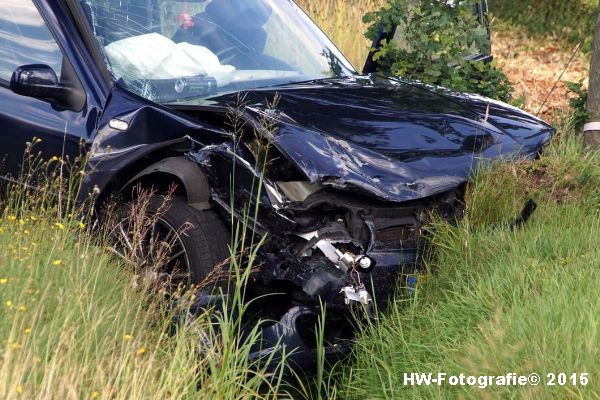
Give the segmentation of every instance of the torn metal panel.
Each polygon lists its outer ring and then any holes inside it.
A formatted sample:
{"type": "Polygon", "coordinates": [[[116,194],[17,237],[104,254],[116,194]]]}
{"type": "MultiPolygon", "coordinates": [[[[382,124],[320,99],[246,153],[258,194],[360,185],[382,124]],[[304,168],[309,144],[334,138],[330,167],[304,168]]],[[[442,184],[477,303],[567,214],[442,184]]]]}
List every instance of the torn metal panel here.
{"type": "Polygon", "coordinates": [[[231,134],[226,131],[207,123],[196,123],[188,117],[156,104],[150,104],[141,107],[139,98],[119,87],[115,86],[100,122],[98,130],[92,142],[90,156],[93,159],[108,157],[112,154],[118,154],[142,146],[168,142],[188,137],[199,137],[204,144],[218,143],[231,138],[231,134]],[[119,120],[120,125],[115,128],[114,120],[119,120]],[[126,130],[122,131],[123,126],[127,126],[126,130]]]}
{"type": "Polygon", "coordinates": [[[257,221],[252,220],[251,226],[261,233],[269,232],[274,235],[278,235],[293,231],[297,224],[287,217],[280,209],[281,196],[274,185],[265,177],[261,177],[261,171],[253,165],[254,157],[243,144],[234,145],[230,141],[219,145],[204,146],[196,141],[193,149],[188,153],[188,157],[202,169],[208,178],[214,201],[218,203],[231,214],[241,216],[243,207],[248,207],[252,210],[258,206],[258,217],[257,221]],[[240,209],[230,210],[232,204],[240,209]]]}

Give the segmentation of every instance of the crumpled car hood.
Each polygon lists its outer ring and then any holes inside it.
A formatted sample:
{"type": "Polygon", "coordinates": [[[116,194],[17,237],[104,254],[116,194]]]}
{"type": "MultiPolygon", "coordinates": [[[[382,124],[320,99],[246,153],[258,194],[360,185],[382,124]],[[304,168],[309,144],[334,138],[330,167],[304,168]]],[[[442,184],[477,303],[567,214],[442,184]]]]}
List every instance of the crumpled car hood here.
{"type": "MultiPolygon", "coordinates": [[[[535,156],[552,135],[553,129],[542,121],[522,111],[503,103],[477,96],[460,94],[412,82],[408,83],[389,79],[333,80],[248,92],[245,98],[249,113],[267,114],[278,121],[278,128],[272,142],[311,182],[345,189],[353,188],[388,201],[406,201],[425,197],[454,188],[465,182],[481,160],[535,156]],[[274,110],[269,110],[268,104],[277,95],[281,96],[274,110]]],[[[227,95],[214,100],[225,103],[232,100],[227,95]]]]}

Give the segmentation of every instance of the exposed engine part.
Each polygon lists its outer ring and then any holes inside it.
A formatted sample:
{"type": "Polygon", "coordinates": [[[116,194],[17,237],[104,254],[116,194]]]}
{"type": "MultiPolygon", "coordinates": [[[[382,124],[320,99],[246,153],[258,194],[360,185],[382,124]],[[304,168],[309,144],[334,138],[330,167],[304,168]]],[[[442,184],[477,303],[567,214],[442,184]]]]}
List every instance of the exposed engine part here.
{"type": "Polygon", "coordinates": [[[339,263],[337,264],[339,268],[346,272],[357,267],[364,273],[368,273],[372,271],[372,270],[375,265],[375,261],[369,257],[365,255],[360,255],[356,256],[349,252],[342,253],[341,251],[336,249],[336,254],[339,258],[339,263]]]}
{"type": "Polygon", "coordinates": [[[337,249],[336,249],[335,253],[339,260],[337,266],[345,272],[349,270],[354,266],[356,258],[351,254],[347,252],[344,253],[337,249]]]}
{"type": "MultiPolygon", "coordinates": [[[[336,267],[344,272],[347,272],[357,266],[365,271],[371,269],[375,262],[369,257],[365,255],[359,255],[357,256],[350,252],[346,251],[347,252],[342,251],[333,244],[341,242],[326,238],[319,240],[320,236],[319,231],[309,233],[297,235],[305,239],[306,239],[311,246],[310,248],[318,248],[336,267]]],[[[307,256],[306,251],[303,251],[299,256],[307,256]]]]}
{"type": "Polygon", "coordinates": [[[355,286],[350,285],[343,288],[340,293],[344,295],[345,304],[349,305],[353,302],[357,302],[363,305],[368,306],[372,303],[372,298],[369,292],[365,288],[363,284],[355,286]]]}
{"type": "Polygon", "coordinates": [[[373,266],[373,260],[367,256],[359,256],[356,261],[357,261],[358,266],[363,270],[370,270],[373,266]]]}
{"type": "Polygon", "coordinates": [[[277,185],[284,194],[286,198],[292,201],[297,202],[302,202],[306,200],[309,196],[322,189],[322,187],[318,185],[307,182],[301,182],[277,182],[277,185]]]}
{"type": "Polygon", "coordinates": [[[529,199],[524,206],[524,207],[519,216],[513,221],[509,225],[511,229],[515,229],[520,227],[526,223],[531,217],[537,208],[537,203],[533,199],[529,199]]]}

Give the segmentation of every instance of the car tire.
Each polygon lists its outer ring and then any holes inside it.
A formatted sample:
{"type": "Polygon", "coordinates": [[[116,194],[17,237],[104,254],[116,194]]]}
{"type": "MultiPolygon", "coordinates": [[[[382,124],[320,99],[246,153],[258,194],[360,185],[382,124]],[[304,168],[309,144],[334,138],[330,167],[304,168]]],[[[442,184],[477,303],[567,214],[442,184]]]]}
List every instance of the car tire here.
{"type": "MultiPolygon", "coordinates": [[[[189,274],[189,281],[185,284],[196,285],[203,283],[209,274],[214,270],[216,266],[225,262],[230,256],[228,245],[230,241],[230,235],[225,225],[216,212],[212,210],[201,211],[191,207],[182,197],[175,197],[168,199],[164,196],[153,196],[148,202],[145,214],[151,218],[158,213],[157,222],[177,233],[177,239],[183,249],[189,274]]],[[[128,214],[132,203],[128,203],[118,211],[122,221],[128,214]]]]}
{"type": "MultiPolygon", "coordinates": [[[[176,197],[171,200],[168,208],[161,217],[179,232],[185,225],[191,224],[190,229],[184,229],[184,233],[180,235],[183,246],[188,256],[192,284],[199,284],[212,272],[216,265],[223,262],[231,256],[228,247],[230,240],[230,234],[218,214],[211,210],[200,211],[192,207],[181,197],[176,197]]],[[[149,211],[154,212],[166,200],[161,195],[150,200],[149,211]]]]}

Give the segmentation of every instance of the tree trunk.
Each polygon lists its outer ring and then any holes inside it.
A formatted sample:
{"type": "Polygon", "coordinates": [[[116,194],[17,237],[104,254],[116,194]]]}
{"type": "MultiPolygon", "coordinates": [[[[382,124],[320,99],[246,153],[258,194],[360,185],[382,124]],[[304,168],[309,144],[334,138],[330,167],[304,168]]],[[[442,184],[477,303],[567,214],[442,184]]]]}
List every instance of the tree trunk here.
{"type": "Polygon", "coordinates": [[[596,23],[596,28],[594,38],[594,42],[590,74],[588,94],[587,109],[591,119],[584,129],[584,140],[587,145],[595,149],[600,149],[600,9],[599,11],[596,23]]]}

